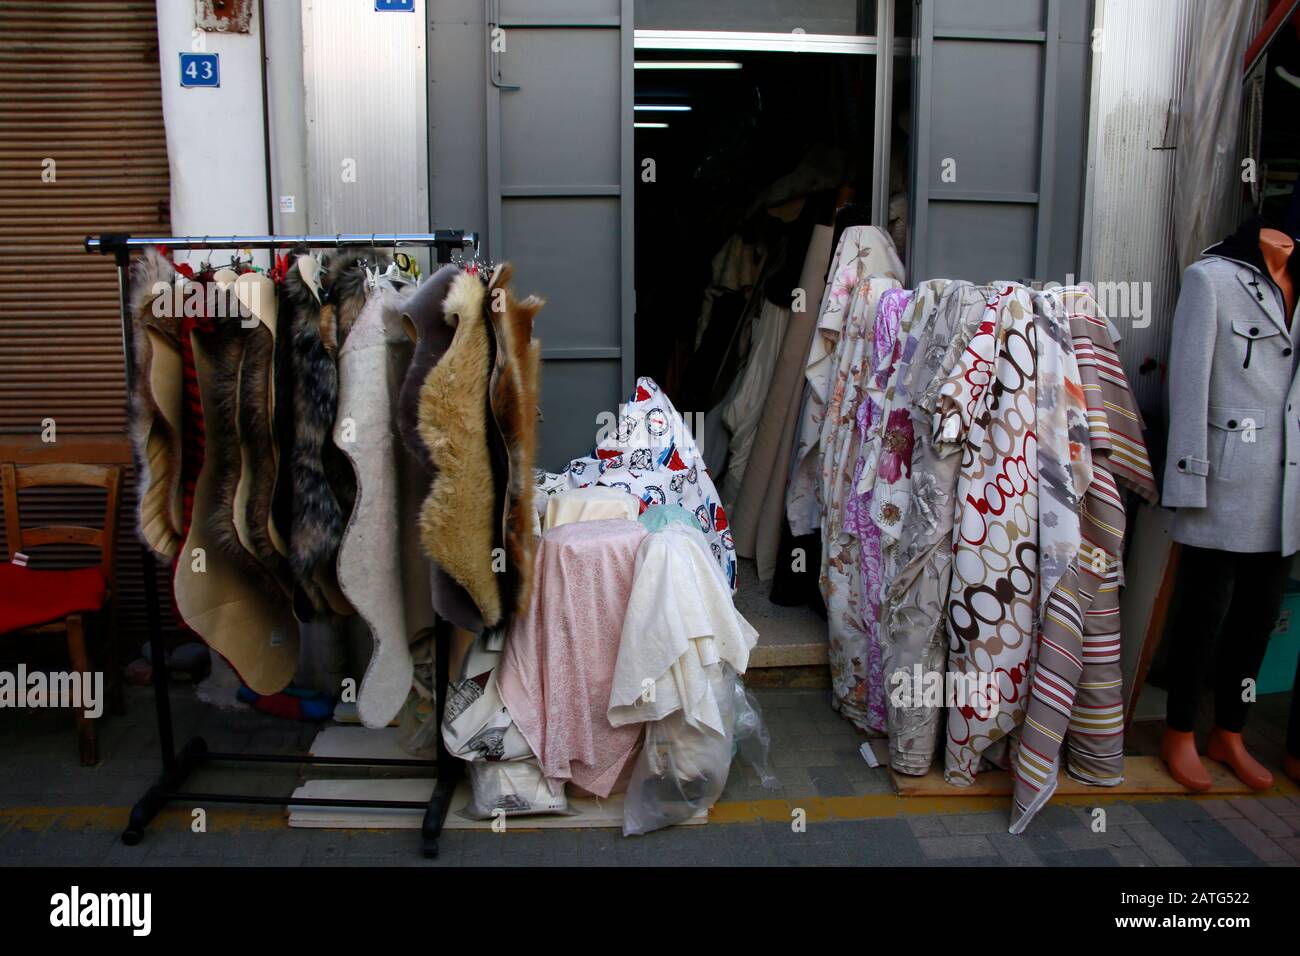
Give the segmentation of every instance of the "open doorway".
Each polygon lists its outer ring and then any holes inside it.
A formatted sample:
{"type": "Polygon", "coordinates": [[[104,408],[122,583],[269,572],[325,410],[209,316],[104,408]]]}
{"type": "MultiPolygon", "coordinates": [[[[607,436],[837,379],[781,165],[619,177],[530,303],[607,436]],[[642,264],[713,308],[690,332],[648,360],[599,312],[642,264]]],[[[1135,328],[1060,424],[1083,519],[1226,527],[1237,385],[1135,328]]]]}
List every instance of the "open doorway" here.
{"type": "MultiPolygon", "coordinates": [[[[760,466],[749,468],[756,418],[769,414],[768,388],[780,366],[801,384],[805,356],[782,346],[791,311],[818,313],[821,292],[800,301],[809,274],[824,278],[833,250],[832,234],[851,225],[876,225],[890,232],[901,256],[906,246],[911,86],[910,45],[894,46],[894,36],[910,36],[910,3],[890,3],[889,17],[878,17],[875,3],[825,1],[782,5],[779,14],[756,4],[735,7],[730,18],[716,6],[640,0],[636,5],[634,90],[635,198],[635,371],[657,381],[690,424],[727,514],[735,507],[747,472],[783,471],[787,465],[773,449],[760,466]]],[[[764,575],[738,540],[740,588],[736,604],[761,634],[752,667],[825,667],[826,626],[816,609],[816,585],[784,589],[794,598],[769,601],[771,568],[764,575]]],[[[785,533],[780,515],[761,519],[771,537],[785,533]]]]}

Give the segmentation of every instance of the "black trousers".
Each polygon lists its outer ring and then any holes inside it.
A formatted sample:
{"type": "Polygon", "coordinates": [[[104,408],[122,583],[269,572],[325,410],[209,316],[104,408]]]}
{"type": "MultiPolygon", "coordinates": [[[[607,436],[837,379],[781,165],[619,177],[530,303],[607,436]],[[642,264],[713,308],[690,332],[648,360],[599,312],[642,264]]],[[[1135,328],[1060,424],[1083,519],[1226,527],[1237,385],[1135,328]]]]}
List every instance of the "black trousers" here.
{"type": "MultiPolygon", "coordinates": [[[[1179,569],[1178,590],[1180,606],[1166,639],[1170,641],[1168,660],[1170,675],[1167,724],[1178,731],[1193,731],[1207,645],[1218,643],[1213,674],[1215,726],[1230,732],[1242,732],[1249,705],[1242,700],[1244,679],[1256,679],[1280,612],[1292,560],[1277,553],[1239,553],[1183,546],[1179,569]]],[[[1300,755],[1300,708],[1292,701],[1289,750],[1300,755]]]]}

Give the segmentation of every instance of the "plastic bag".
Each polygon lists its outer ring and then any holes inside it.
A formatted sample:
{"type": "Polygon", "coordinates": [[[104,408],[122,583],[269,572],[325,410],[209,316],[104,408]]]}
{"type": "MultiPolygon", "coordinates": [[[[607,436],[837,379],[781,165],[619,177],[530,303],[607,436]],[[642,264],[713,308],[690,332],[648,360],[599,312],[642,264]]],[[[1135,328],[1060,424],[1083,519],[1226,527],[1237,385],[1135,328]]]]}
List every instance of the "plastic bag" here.
{"type": "Polygon", "coordinates": [[[467,762],[466,770],[471,786],[470,802],[460,811],[460,815],[468,819],[487,819],[503,815],[508,817],[548,813],[569,813],[566,797],[562,787],[558,795],[553,794],[542,774],[536,759],[506,761],[490,761],[478,760],[467,762]]]}
{"type": "Polygon", "coordinates": [[[733,735],[735,751],[751,765],[759,778],[761,786],[769,790],[779,789],[779,780],[772,772],[769,760],[771,737],[762,717],[757,699],[746,688],[740,675],[728,668],[726,672],[732,681],[734,696],[733,704],[734,710],[733,735]]]}
{"type": "Polygon", "coordinates": [[[710,675],[726,734],[719,734],[705,727],[690,726],[681,710],[646,725],[644,745],[634,767],[625,799],[623,835],[627,836],[644,834],[688,820],[699,812],[708,810],[719,798],[726,784],[733,752],[735,706],[734,673],[713,664],[710,675]]]}

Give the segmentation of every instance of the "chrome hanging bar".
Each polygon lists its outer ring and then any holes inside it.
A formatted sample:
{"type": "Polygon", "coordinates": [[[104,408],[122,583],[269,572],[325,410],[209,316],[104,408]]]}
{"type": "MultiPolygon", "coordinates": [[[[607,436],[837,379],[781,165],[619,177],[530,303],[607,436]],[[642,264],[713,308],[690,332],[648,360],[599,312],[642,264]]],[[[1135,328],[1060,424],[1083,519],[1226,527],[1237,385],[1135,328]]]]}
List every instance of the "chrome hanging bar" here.
{"type": "Polygon", "coordinates": [[[85,237],[84,244],[85,252],[111,255],[120,251],[164,245],[172,249],[231,249],[303,246],[317,248],[354,245],[397,246],[479,246],[479,233],[462,230],[438,230],[431,233],[357,233],[326,235],[254,235],[142,237],[112,233],[85,237]]]}

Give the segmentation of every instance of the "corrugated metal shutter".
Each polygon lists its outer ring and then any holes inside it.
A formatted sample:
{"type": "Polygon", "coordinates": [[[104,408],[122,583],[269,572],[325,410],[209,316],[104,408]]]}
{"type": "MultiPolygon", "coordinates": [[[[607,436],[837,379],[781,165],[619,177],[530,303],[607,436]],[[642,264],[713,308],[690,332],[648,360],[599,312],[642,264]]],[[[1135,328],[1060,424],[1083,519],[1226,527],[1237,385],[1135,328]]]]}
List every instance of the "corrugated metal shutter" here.
{"type": "MultiPolygon", "coordinates": [[[[155,1],[92,2],[0,0],[0,434],[39,435],[43,418],[54,418],[60,436],[125,434],[126,418],[116,273],[111,260],[84,254],[81,241],[87,234],[112,231],[167,235],[169,183],[161,98],[155,1]],[[44,181],[41,174],[52,159],[53,181],[44,181]]],[[[118,552],[121,625],[127,650],[144,630],[144,605],[140,557],[132,529],[133,481],[125,484],[118,552]]],[[[102,518],[102,492],[59,492],[23,498],[24,523],[98,523],[102,518]]],[[[37,565],[60,566],[74,555],[49,548],[37,556],[37,565]]]]}

